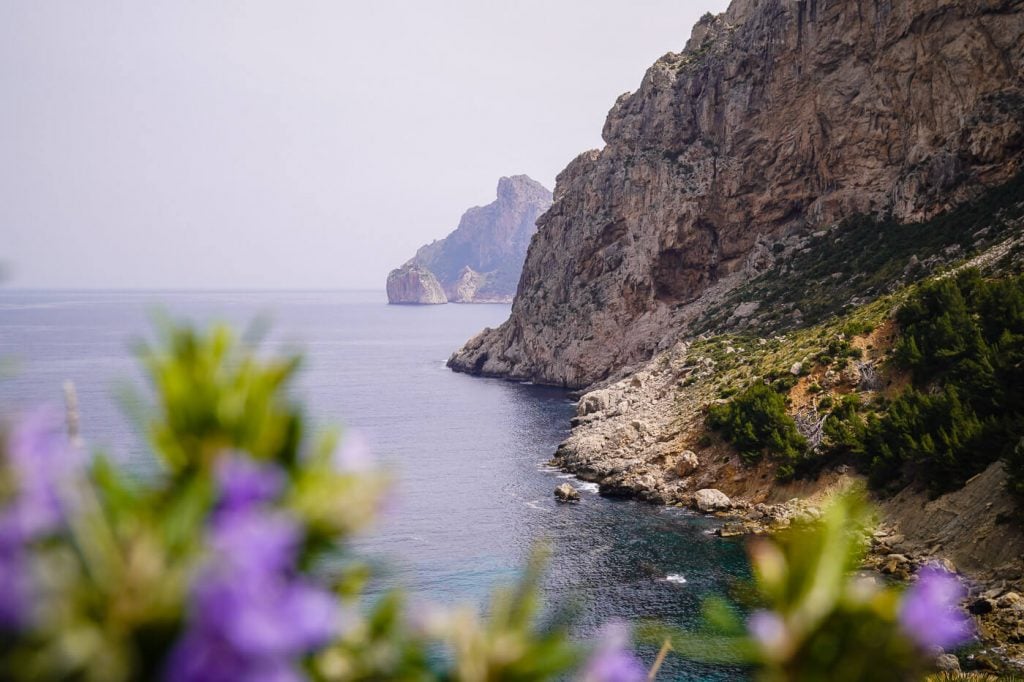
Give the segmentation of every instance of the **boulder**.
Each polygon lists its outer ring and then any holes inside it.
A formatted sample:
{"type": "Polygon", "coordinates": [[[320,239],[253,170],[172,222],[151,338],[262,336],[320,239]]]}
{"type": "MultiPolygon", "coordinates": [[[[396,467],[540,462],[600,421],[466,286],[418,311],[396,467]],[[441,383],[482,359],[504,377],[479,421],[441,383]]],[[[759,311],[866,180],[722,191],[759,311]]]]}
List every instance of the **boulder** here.
{"type": "Polygon", "coordinates": [[[1024,610],[1024,598],[1019,593],[1013,592],[1008,592],[1008,593],[999,598],[996,605],[1001,609],[1007,609],[1024,610]]]}
{"type": "Polygon", "coordinates": [[[577,489],[568,483],[563,483],[555,488],[554,493],[556,500],[560,502],[567,503],[578,502],[580,499],[580,495],[577,489]]]}
{"type": "Polygon", "coordinates": [[[720,537],[725,538],[742,536],[748,534],[747,528],[743,523],[737,522],[730,522],[725,524],[717,530],[716,534],[720,537]]]}
{"type": "Polygon", "coordinates": [[[694,495],[694,504],[698,510],[705,513],[728,510],[732,507],[732,503],[728,496],[719,490],[715,489],[703,489],[697,491],[694,495]]]}
{"type": "Polygon", "coordinates": [[[935,661],[935,666],[937,670],[943,672],[958,673],[962,672],[958,658],[952,654],[945,653],[938,656],[935,661]]]}
{"type": "Polygon", "coordinates": [[[699,460],[694,452],[690,450],[684,450],[676,460],[674,468],[676,475],[682,478],[687,476],[694,472],[699,466],[699,460]]]}
{"type": "Polygon", "coordinates": [[[577,416],[585,416],[591,414],[607,411],[611,404],[612,397],[609,391],[605,390],[596,390],[588,393],[581,398],[578,404],[577,411],[577,416]]]}

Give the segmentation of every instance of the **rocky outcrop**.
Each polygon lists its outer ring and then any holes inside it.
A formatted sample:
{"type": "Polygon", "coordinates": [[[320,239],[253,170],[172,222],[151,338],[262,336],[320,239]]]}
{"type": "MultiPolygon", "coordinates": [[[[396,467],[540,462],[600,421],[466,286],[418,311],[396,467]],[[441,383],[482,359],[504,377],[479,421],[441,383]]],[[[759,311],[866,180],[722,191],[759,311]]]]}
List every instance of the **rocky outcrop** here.
{"type": "Polygon", "coordinates": [[[387,279],[387,293],[390,304],[443,304],[449,302],[441,285],[433,274],[425,268],[414,264],[407,264],[399,268],[391,271],[387,279]]]}
{"type": "MultiPolygon", "coordinates": [[[[665,55],[650,68],[637,92],[619,97],[604,126],[605,148],[580,155],[558,177],[553,206],[540,219],[509,321],[472,341],[450,359],[455,370],[576,387],[590,385],[675,343],[735,285],[768,268],[775,246],[793,236],[812,233],[856,214],[890,215],[897,221],[913,221],[939,213],[1014,175],[1024,153],[1024,3],[1019,0],[734,0],[725,14],[701,19],[683,53],[665,55]]],[[[747,301],[733,315],[748,315],[757,309],[756,301],[747,301]]]]}
{"type": "MultiPolygon", "coordinates": [[[[458,303],[510,302],[515,294],[529,243],[536,230],[536,220],[551,204],[551,192],[524,174],[499,179],[496,200],[487,206],[471,208],[462,217],[457,228],[445,238],[420,248],[412,259],[395,272],[416,268],[429,272],[443,291],[447,301],[458,303]]],[[[420,301],[392,299],[389,276],[389,301],[393,303],[414,303],[420,301]]]]}
{"type": "Polygon", "coordinates": [[[693,451],[689,450],[684,450],[675,461],[674,468],[675,473],[678,477],[683,478],[695,472],[699,465],[699,459],[693,451]]]}
{"type": "Polygon", "coordinates": [[[557,501],[568,503],[580,501],[581,495],[570,483],[563,483],[555,488],[554,495],[557,501]]]}
{"type": "Polygon", "coordinates": [[[450,288],[450,301],[456,303],[468,303],[476,301],[480,290],[487,282],[487,277],[466,266],[461,272],[456,280],[450,288]]]}

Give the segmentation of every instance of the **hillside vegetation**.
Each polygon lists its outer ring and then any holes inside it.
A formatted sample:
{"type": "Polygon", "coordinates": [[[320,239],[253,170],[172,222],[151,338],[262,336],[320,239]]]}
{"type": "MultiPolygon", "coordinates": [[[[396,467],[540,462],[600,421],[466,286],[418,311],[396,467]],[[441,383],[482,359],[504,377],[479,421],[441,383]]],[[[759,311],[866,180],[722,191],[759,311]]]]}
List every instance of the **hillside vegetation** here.
{"type": "Polygon", "coordinates": [[[986,278],[977,269],[967,269],[956,276],[933,278],[898,294],[903,301],[880,321],[876,304],[859,312],[882,323],[886,317],[896,324],[880,361],[870,365],[850,340],[867,338],[875,326],[857,317],[841,318],[797,333],[794,339],[810,336],[821,348],[806,369],[801,362],[792,371],[755,371],[748,385],[730,400],[709,406],[707,424],[741,452],[745,462],[753,462],[763,456],[777,461],[780,478],[813,473],[823,464],[847,461],[864,471],[875,489],[891,492],[910,482],[923,482],[934,495],[958,488],[968,479],[1002,457],[1011,478],[1012,492],[1024,499],[1024,277],[1010,273],[986,278]],[[791,395],[804,374],[804,408],[815,415],[809,421],[818,428],[813,442],[800,432],[791,395]],[[841,380],[829,390],[822,386],[817,377],[857,365],[855,386],[841,380]],[[866,369],[887,378],[910,376],[904,388],[878,392],[878,379],[873,384],[862,376],[866,369]]]}

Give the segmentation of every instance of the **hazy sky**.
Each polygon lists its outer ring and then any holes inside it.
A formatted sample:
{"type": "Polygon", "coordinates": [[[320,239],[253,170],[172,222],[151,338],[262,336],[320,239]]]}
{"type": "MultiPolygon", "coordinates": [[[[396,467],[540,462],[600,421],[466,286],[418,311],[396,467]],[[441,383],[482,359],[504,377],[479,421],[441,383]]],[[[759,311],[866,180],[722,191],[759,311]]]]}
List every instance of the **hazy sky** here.
{"type": "Polygon", "coordinates": [[[30,287],[382,288],[387,272],[411,256],[418,245],[448,234],[466,208],[491,202],[498,176],[525,173],[551,187],[556,174],[578,153],[602,145],[599,131],[616,96],[637,87],[647,67],[662,53],[681,50],[700,14],[725,10],[726,0],[329,1],[3,0],[0,4],[0,257],[7,285],[30,287]]]}

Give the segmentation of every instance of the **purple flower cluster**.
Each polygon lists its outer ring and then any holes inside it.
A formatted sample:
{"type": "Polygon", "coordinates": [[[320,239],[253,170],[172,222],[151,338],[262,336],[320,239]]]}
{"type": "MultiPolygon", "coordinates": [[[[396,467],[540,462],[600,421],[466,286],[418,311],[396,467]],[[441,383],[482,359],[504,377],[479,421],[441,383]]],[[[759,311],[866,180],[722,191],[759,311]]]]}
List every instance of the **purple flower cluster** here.
{"type": "Polygon", "coordinates": [[[907,590],[900,605],[899,620],[902,630],[924,649],[946,648],[965,643],[973,634],[973,624],[969,617],[960,607],[959,603],[966,595],[964,587],[955,575],[937,566],[927,566],[920,571],[917,582],[907,590]]]}
{"type": "Polygon", "coordinates": [[[9,499],[0,500],[0,586],[0,629],[16,629],[25,625],[31,604],[31,577],[28,569],[29,555],[28,544],[54,532],[62,526],[67,508],[68,483],[78,474],[82,459],[72,446],[63,430],[59,411],[47,408],[39,408],[25,416],[14,428],[3,448],[4,459],[0,476],[8,482],[9,499]]]}
{"type": "Polygon", "coordinates": [[[220,501],[211,520],[207,540],[212,555],[209,563],[199,574],[193,587],[189,627],[172,654],[166,678],[172,682],[286,682],[303,679],[296,665],[296,658],[329,642],[339,631],[341,615],[336,597],[299,575],[294,564],[302,533],[294,519],[268,505],[279,493],[285,477],[275,468],[259,465],[241,454],[226,455],[218,470],[220,501]]]}
{"type": "Polygon", "coordinates": [[[647,671],[641,662],[629,649],[629,630],[624,624],[614,622],[606,625],[602,630],[599,644],[583,671],[582,678],[583,682],[642,682],[647,679],[647,671]]]}

